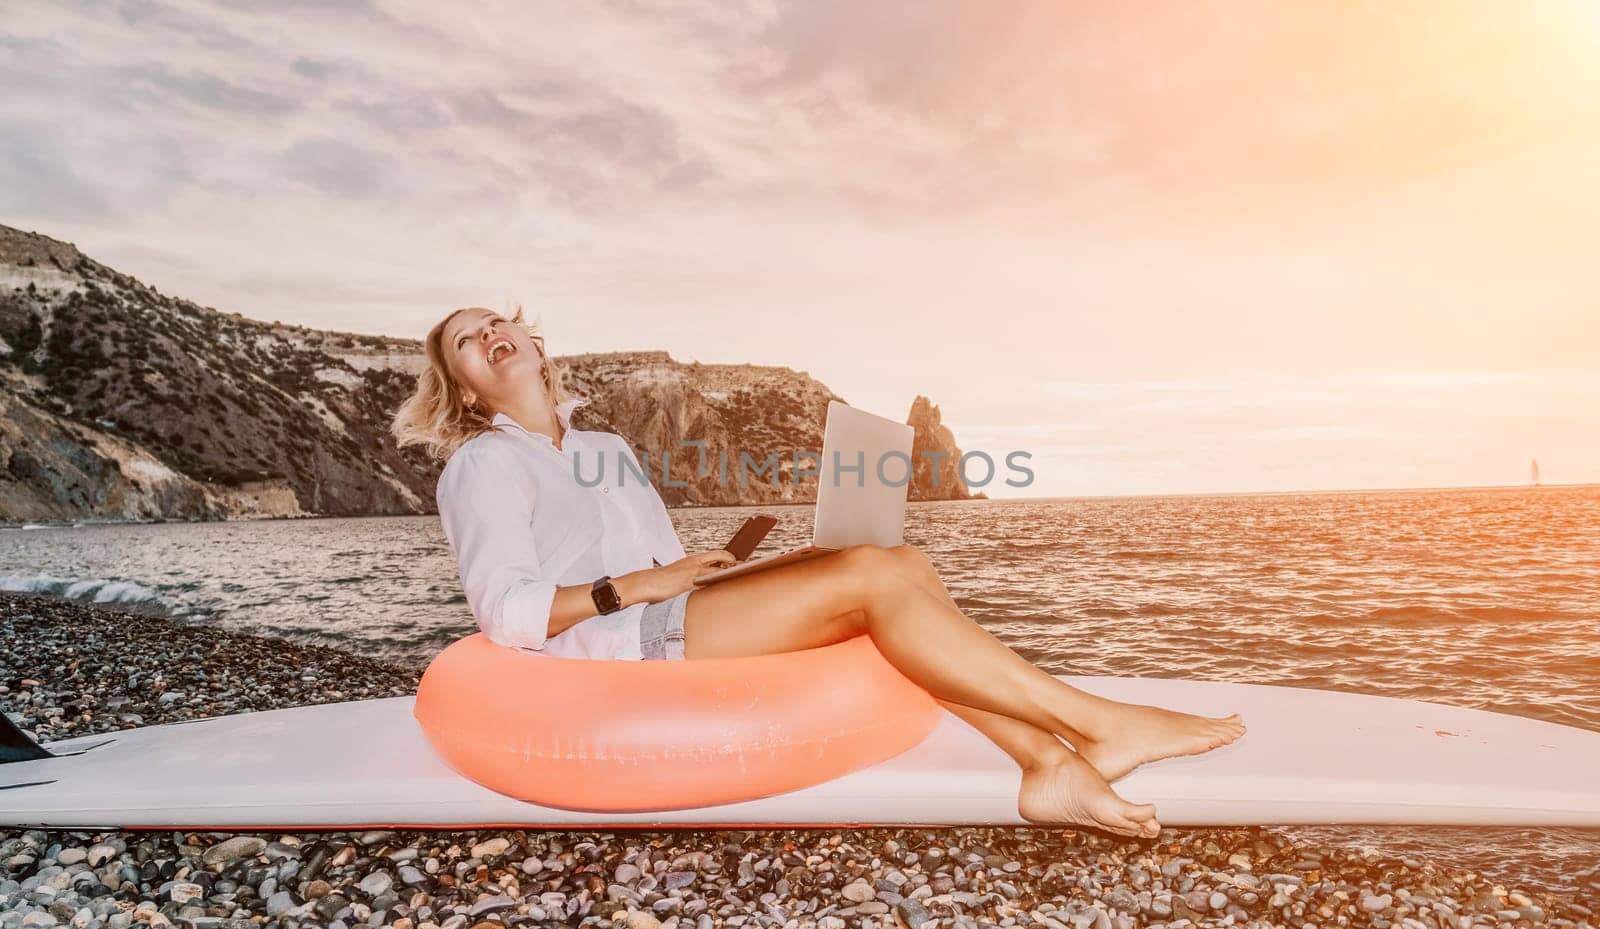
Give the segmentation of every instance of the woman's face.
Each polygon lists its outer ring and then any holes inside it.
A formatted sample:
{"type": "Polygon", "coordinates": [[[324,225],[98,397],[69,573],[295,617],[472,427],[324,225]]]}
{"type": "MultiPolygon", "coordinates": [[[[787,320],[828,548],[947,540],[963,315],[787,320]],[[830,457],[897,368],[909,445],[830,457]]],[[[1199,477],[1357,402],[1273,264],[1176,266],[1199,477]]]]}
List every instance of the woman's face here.
{"type": "Polygon", "coordinates": [[[483,413],[501,408],[504,399],[526,396],[529,391],[543,392],[542,372],[543,362],[539,349],[525,328],[489,310],[469,309],[456,314],[447,325],[443,334],[442,349],[468,404],[477,400],[483,413]]]}

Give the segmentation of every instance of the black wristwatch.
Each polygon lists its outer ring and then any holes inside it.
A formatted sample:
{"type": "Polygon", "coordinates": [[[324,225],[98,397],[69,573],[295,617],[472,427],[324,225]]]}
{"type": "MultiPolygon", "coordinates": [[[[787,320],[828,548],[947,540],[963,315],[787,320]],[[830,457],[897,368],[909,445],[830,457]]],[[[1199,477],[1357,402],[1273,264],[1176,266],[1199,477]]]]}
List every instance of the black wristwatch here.
{"type": "Polygon", "coordinates": [[[592,597],[599,614],[603,615],[613,613],[622,609],[621,597],[612,583],[609,576],[602,576],[594,582],[591,591],[592,597]]]}

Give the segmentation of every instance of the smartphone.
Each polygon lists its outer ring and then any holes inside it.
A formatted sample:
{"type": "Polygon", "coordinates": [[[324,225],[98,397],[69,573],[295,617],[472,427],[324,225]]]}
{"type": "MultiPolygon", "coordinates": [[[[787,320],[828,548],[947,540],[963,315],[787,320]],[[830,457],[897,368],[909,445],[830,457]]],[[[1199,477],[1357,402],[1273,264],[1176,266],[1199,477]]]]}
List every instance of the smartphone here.
{"type": "Polygon", "coordinates": [[[737,561],[746,561],[778,521],[775,517],[767,515],[759,515],[747,519],[724,549],[733,554],[737,561]]]}

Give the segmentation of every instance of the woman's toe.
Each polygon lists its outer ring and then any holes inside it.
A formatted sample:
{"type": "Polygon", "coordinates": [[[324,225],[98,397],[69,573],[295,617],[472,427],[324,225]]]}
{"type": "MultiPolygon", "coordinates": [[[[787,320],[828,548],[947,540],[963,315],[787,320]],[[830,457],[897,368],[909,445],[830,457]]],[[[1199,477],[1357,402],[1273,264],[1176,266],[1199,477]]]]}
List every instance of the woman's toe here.
{"type": "Polygon", "coordinates": [[[1142,832],[1147,824],[1155,821],[1156,807],[1151,803],[1131,805],[1125,812],[1124,818],[1142,832]]]}
{"type": "Polygon", "coordinates": [[[1127,834],[1140,837],[1148,836],[1159,832],[1159,826],[1155,824],[1154,819],[1142,818],[1130,818],[1124,820],[1123,824],[1127,834]]]}

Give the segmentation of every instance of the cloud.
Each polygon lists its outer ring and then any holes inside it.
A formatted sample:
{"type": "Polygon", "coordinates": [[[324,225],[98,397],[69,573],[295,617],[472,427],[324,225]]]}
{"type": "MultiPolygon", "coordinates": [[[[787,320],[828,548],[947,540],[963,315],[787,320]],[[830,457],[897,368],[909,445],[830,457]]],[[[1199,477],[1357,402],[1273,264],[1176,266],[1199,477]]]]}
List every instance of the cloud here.
{"type": "Polygon", "coordinates": [[[177,109],[192,107],[244,119],[282,116],[297,109],[296,101],[289,95],[246,87],[215,74],[192,72],[179,73],[161,64],[140,64],[131,66],[110,68],[103,81],[121,89],[124,98],[153,112],[168,114],[177,109]]]}
{"type": "Polygon", "coordinates": [[[953,0],[859,3],[819,0],[784,5],[760,35],[781,64],[751,87],[805,101],[833,122],[891,130],[877,140],[909,161],[897,144],[933,139],[946,163],[932,168],[946,201],[972,207],[1001,196],[1061,221],[1106,190],[1138,195],[1140,207],[1190,219],[1181,206],[1252,213],[1266,191],[1326,209],[1341,198],[1405,184],[1451,165],[1470,164],[1567,138],[1575,124],[1595,126],[1600,114],[1600,80],[1587,62],[1596,50],[1572,21],[1584,18],[1579,0],[1531,10],[1482,0],[1457,4],[1447,23],[1413,8],[1329,2],[1285,5],[1263,0],[1213,0],[1157,8],[1113,1],[1060,4],[1037,0],[994,7],[953,0]]]}
{"type": "MultiPolygon", "coordinates": [[[[214,6],[131,4],[37,12],[6,27],[12,46],[71,36],[71,48],[46,63],[34,53],[29,73],[51,72],[74,110],[116,126],[104,100],[133,99],[144,122],[176,136],[204,132],[214,139],[196,148],[237,162],[233,149],[271,163],[287,137],[363,146],[362,130],[384,132],[416,174],[491,166],[497,183],[517,185],[530,203],[605,215],[698,202],[743,209],[821,209],[879,222],[995,218],[1058,229],[1112,203],[1193,223],[1192,206],[1258,213],[1262,190],[1297,191],[1308,208],[1436,170],[1441,159],[1479,158],[1567,133],[1576,120],[1596,124],[1598,94],[1547,92],[1548,59],[1570,63],[1583,47],[1552,42],[1545,21],[1482,2],[1439,30],[1426,17],[1349,4],[1196,3],[1162,11],[1106,1],[1067,5],[1031,0],[998,8],[952,0],[860,4],[820,0],[772,5],[602,3],[550,21],[537,10],[421,9],[392,14],[370,3],[306,4],[283,16],[246,1],[214,6]],[[1438,66],[1419,71],[1413,51],[1425,40],[1438,66]],[[1496,57],[1479,55],[1485,36],[1501,44],[1496,57]],[[219,124],[238,138],[216,143],[219,124]]],[[[368,192],[361,175],[314,172],[323,181],[343,177],[368,192]]]]}
{"type": "MultiPolygon", "coordinates": [[[[1600,213],[1600,32],[1585,0],[1524,4],[1464,0],[1447,16],[1394,4],[1209,0],[1157,7],[1100,0],[1070,3],[607,0],[550,8],[523,4],[108,2],[9,9],[0,27],[1,222],[40,229],[173,293],[259,318],[416,336],[446,307],[517,300],[544,311],[562,351],[665,348],[679,357],[792,365],[869,408],[901,411],[917,392],[934,396],[962,441],[1135,449],[1159,462],[1197,456],[1193,481],[1234,484],[1330,453],[1366,466],[1371,436],[1477,434],[1439,479],[1490,465],[1495,447],[1548,445],[1574,461],[1592,461],[1594,383],[1569,372],[1597,369],[1591,232],[1600,213]]],[[[1106,487],[1133,488],[1131,463],[1098,475],[1106,487]]]]}
{"type": "Polygon", "coordinates": [[[322,137],[297,140],[274,159],[277,172],[282,176],[298,181],[331,196],[359,198],[369,196],[383,189],[387,161],[380,153],[339,139],[322,137]]]}
{"type": "MultiPolygon", "coordinates": [[[[416,285],[383,279],[356,279],[347,274],[326,274],[267,269],[230,278],[228,282],[230,288],[242,293],[267,295],[305,302],[336,300],[345,304],[383,309],[402,305],[416,297],[416,285]]],[[[439,288],[433,297],[442,303],[451,297],[447,288],[439,288]]]]}
{"type": "MultiPolygon", "coordinates": [[[[426,138],[432,134],[441,132],[453,124],[453,114],[429,93],[408,94],[390,94],[375,96],[337,96],[328,104],[335,112],[355,118],[362,127],[376,130],[392,141],[399,143],[426,138]]],[[[325,67],[332,71],[351,67],[345,64],[325,63],[317,67],[325,67]]],[[[332,79],[313,77],[313,81],[328,81],[332,79]]],[[[296,73],[304,73],[297,68],[296,73]]]]}
{"type": "Polygon", "coordinates": [[[75,221],[102,221],[114,217],[119,208],[110,191],[74,170],[72,161],[50,135],[24,123],[0,120],[0,175],[6,179],[0,186],[0,214],[8,216],[48,215],[75,221]]]}
{"type": "Polygon", "coordinates": [[[206,12],[194,13],[178,4],[157,2],[114,2],[103,7],[115,20],[114,27],[126,35],[135,35],[165,48],[182,47],[197,47],[212,53],[237,54],[255,49],[255,43],[242,31],[236,31],[206,12]]]}
{"type": "Polygon", "coordinates": [[[482,87],[449,91],[438,101],[456,124],[482,133],[492,147],[482,154],[507,167],[520,183],[543,187],[550,200],[581,210],[619,210],[656,192],[689,190],[716,176],[715,171],[688,151],[676,124],[666,113],[590,87],[548,79],[535,84],[517,84],[498,90],[482,87]]]}

